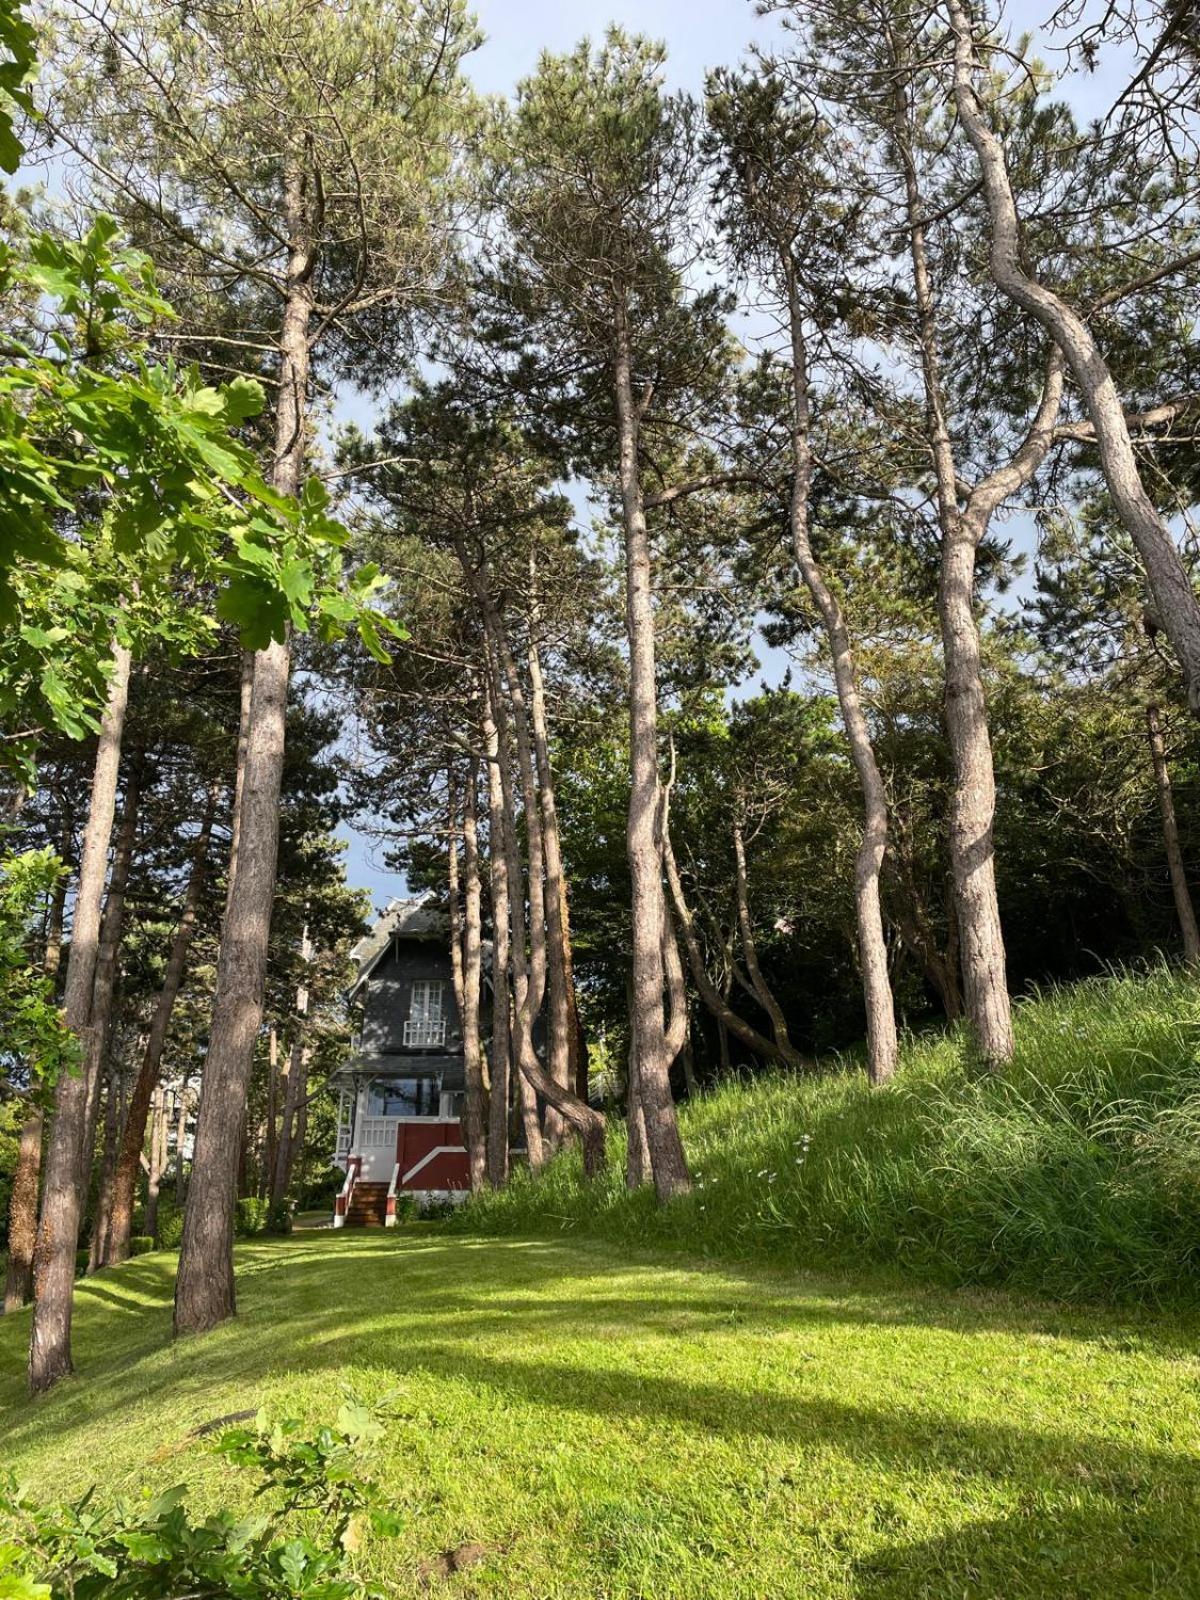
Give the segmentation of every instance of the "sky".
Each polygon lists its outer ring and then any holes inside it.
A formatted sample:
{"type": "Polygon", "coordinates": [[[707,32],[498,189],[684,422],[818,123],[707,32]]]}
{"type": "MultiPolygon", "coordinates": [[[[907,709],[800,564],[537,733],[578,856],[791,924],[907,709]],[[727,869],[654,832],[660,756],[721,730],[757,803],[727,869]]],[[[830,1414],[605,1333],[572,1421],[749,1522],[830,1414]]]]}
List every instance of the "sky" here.
{"type": "MultiPolygon", "coordinates": [[[[474,0],[473,7],[487,41],[467,62],[475,87],[487,94],[510,94],[520,79],[532,71],[542,50],[560,52],[572,48],[585,34],[597,39],[610,22],[666,43],[668,53],[667,74],[670,87],[701,93],[707,68],[738,62],[753,45],[770,48],[783,37],[778,18],[757,16],[751,0],[602,0],[599,8],[585,0],[474,0]]],[[[405,890],[403,878],[381,866],[382,847],[348,825],[338,830],[347,843],[346,869],[350,884],[370,890],[377,909],[405,890]]],[[[1105,113],[1117,87],[1127,79],[1128,61],[1110,53],[1099,72],[1090,75],[1072,74],[1060,83],[1058,92],[1068,99],[1082,120],[1105,113]]],[[[1039,32],[1041,19],[1052,11],[1056,0],[1017,0],[1007,7],[1006,22],[1011,33],[1033,32],[1037,52],[1054,72],[1064,67],[1061,42],[1039,32]]],[[[779,682],[789,663],[785,652],[760,649],[761,670],[752,681],[779,682]]],[[[369,406],[358,404],[352,408],[356,421],[369,426],[369,406]]],[[[1012,523],[1004,531],[1013,536],[1017,531],[1012,523]]]]}

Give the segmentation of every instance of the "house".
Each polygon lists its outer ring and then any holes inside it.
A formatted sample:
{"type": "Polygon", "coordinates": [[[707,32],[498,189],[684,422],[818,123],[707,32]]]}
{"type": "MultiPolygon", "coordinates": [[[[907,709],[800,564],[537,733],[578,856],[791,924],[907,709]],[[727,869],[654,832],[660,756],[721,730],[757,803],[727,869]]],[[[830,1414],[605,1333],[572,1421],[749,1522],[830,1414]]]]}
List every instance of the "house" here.
{"type": "Polygon", "coordinates": [[[350,995],[361,1003],[362,1025],[351,1056],[332,1080],[340,1092],[336,1163],[347,1175],[335,1204],[334,1225],[394,1223],[397,1196],[408,1192],[420,1202],[463,1197],[469,1187],[468,1163],[460,1122],[465,1086],[461,1021],[454,994],[448,917],[425,898],[394,901],[352,953],[359,970],[350,995]]]}

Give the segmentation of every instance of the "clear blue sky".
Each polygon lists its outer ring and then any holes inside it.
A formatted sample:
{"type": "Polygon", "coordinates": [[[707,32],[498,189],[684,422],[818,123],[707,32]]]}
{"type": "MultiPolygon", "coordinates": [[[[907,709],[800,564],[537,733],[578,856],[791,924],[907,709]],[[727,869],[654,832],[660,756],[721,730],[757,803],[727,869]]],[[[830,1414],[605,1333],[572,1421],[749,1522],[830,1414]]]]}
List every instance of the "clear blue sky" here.
{"type": "MultiPolygon", "coordinates": [[[[666,43],[668,53],[668,76],[671,86],[699,93],[708,67],[736,62],[754,45],[770,47],[782,37],[777,18],[757,16],[751,0],[606,0],[599,9],[585,0],[475,0],[474,9],[487,39],[469,62],[469,71],[478,88],[485,93],[508,94],[535,66],[541,50],[564,51],[587,35],[597,39],[610,22],[666,43]]],[[[1111,102],[1114,90],[1127,77],[1128,61],[1110,55],[1099,74],[1073,74],[1058,86],[1083,120],[1103,113],[1111,102]]],[[[348,842],[347,873],[352,885],[370,889],[378,906],[404,891],[403,880],[378,866],[370,841],[346,827],[340,831],[348,842]]],[[[1055,46],[1062,41],[1043,38],[1038,32],[1042,19],[1053,11],[1053,0],[1018,0],[1007,8],[1007,25],[1011,33],[1034,32],[1038,51],[1051,69],[1060,71],[1064,59],[1055,46]]],[[[788,663],[782,652],[769,652],[762,664],[767,681],[778,681],[788,663]]],[[[370,409],[359,402],[352,407],[356,420],[368,426],[370,409]]],[[[1014,524],[1007,531],[1024,544],[1014,524]]]]}

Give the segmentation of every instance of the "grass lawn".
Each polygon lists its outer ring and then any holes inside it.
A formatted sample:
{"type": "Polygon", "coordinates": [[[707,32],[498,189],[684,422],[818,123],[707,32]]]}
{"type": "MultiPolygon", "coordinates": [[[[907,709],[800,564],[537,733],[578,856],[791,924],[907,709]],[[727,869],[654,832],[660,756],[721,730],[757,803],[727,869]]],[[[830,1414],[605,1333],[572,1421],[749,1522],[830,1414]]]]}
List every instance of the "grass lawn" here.
{"type": "Polygon", "coordinates": [[[168,1341],[173,1256],[148,1255],[81,1286],[75,1327],[80,1376],[33,1405],[22,1388],[28,1313],[0,1321],[0,1458],[47,1496],[59,1498],[99,1480],[105,1492],[188,1480],[196,1508],[224,1504],[243,1487],[188,1431],[209,1420],[254,1406],[315,1421],[334,1416],[344,1383],[369,1399],[398,1390],[401,1409],[373,1471],[411,1516],[406,1535],[368,1547],[368,1569],[394,1595],[774,1600],[790,1597],[1196,1596],[1200,1591],[1200,1318],[1039,1307],[1005,1296],[702,1265],[587,1241],[473,1240],[415,1227],[393,1234],[315,1233],[239,1246],[240,1318],[226,1329],[174,1348],[168,1341]],[[446,1577],[440,1556],[470,1546],[474,1561],[446,1577]]]}

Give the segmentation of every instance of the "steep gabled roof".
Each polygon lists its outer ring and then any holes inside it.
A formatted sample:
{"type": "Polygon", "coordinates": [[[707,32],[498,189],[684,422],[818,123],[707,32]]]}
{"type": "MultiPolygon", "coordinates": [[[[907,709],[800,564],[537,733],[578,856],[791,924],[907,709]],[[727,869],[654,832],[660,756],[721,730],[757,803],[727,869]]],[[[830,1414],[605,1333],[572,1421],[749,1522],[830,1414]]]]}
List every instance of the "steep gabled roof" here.
{"type": "Polygon", "coordinates": [[[449,920],[447,914],[436,906],[430,893],[415,897],[392,900],[369,933],[353,947],[351,954],[359,969],[350,992],[352,996],[386,953],[395,937],[447,941],[449,936],[449,920]]]}

